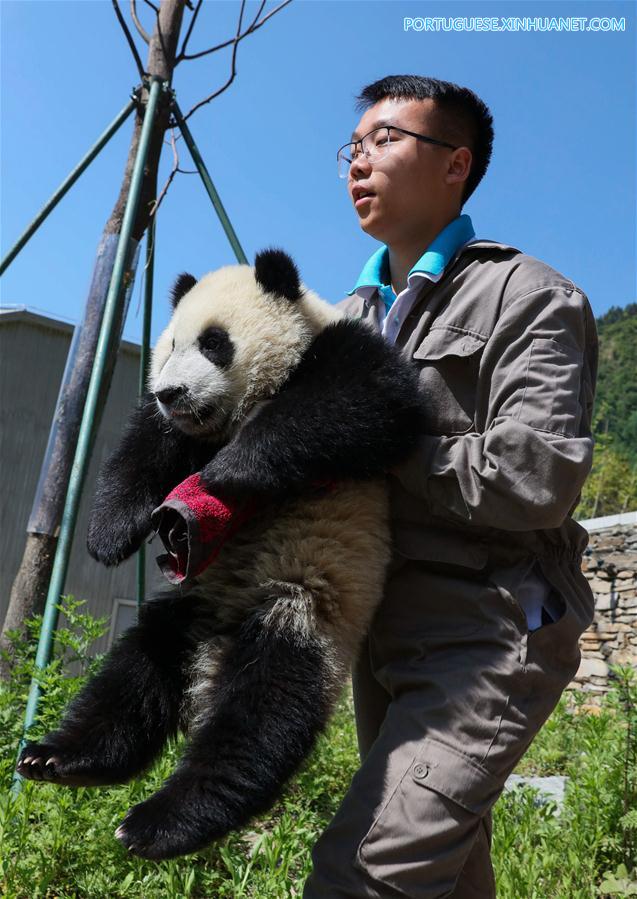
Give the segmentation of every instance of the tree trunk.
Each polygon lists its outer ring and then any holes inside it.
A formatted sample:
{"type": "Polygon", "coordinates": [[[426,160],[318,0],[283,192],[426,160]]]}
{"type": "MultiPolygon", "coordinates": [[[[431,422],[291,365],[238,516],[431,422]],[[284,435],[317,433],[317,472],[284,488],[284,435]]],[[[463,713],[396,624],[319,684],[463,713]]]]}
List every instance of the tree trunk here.
{"type": "MultiPolygon", "coordinates": [[[[7,631],[15,629],[23,630],[25,619],[44,610],[71,469],[94,359],[107,294],[114,263],[117,238],[120,232],[144,115],[138,110],[118,198],[103,231],[82,324],[77,330],[70,349],[27,532],[24,554],[14,582],[0,640],[0,650],[8,649],[7,631]]],[[[149,46],[147,64],[149,74],[171,83],[185,0],[163,0],[149,46]]],[[[166,95],[158,110],[145,167],[140,204],[133,230],[129,259],[136,260],[136,250],[148,226],[152,204],[156,196],[157,174],[164,136],[169,121],[169,103],[166,95]]],[[[99,409],[103,409],[113,373],[117,352],[116,345],[110,347],[99,409]]],[[[122,307],[116,333],[121,336],[133,283],[135,264],[131,264],[125,280],[128,296],[122,307]]],[[[0,659],[0,677],[8,677],[11,665],[10,659],[0,659]]],[[[149,93],[144,89],[142,99],[145,108],[149,93]]],[[[95,432],[100,424],[95,421],[95,432]]]]}

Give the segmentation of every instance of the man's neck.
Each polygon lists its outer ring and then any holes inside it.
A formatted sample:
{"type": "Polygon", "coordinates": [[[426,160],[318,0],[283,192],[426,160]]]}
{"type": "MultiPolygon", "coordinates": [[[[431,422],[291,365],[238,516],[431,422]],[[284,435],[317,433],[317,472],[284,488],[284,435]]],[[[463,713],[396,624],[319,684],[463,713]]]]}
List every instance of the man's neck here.
{"type": "Polygon", "coordinates": [[[456,218],[459,213],[455,213],[419,232],[413,239],[400,243],[394,243],[388,244],[388,253],[391,284],[396,296],[407,286],[408,275],[410,271],[439,233],[452,221],[456,218]]]}

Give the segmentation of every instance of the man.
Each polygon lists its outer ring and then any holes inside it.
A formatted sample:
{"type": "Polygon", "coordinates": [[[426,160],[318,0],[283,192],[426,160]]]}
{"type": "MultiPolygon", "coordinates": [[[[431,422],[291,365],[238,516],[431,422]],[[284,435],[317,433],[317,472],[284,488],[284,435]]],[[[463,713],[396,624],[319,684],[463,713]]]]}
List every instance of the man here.
{"type": "Polygon", "coordinates": [[[337,158],[362,229],[383,244],[365,266],[353,291],[342,305],[348,315],[364,317],[418,364],[429,426],[417,453],[390,476],[394,556],[384,595],[354,676],[354,698],[362,764],[337,814],[314,848],[314,869],[304,889],[304,899],[405,898],[493,899],[496,890],[490,858],[491,810],[507,778],[550,713],[579,666],[578,638],[593,618],[593,597],[579,566],[588,535],[570,517],[591,464],[593,445],[590,428],[597,359],[596,328],[586,296],[567,277],[507,244],[476,238],[470,218],[460,212],[488,168],[493,138],[492,118],[485,104],[468,88],[419,76],[391,76],[366,87],[359,98],[362,118],[337,158]]]}

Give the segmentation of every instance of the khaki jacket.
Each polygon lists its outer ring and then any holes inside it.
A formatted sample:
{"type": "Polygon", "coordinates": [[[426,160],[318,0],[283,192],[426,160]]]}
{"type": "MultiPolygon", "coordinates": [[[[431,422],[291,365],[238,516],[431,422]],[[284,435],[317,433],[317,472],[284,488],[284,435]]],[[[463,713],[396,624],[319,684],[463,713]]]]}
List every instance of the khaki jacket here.
{"type": "MultiPolygon", "coordinates": [[[[438,283],[423,279],[422,289],[395,342],[418,365],[429,427],[417,452],[392,477],[392,519],[396,551],[411,558],[482,568],[488,560],[536,557],[547,561],[578,563],[589,536],[570,516],[591,466],[593,450],[591,424],[597,363],[597,339],[594,319],[586,295],[568,279],[544,263],[505,244],[483,239],[458,250],[438,283]]],[[[338,304],[348,316],[366,319],[378,329],[377,310],[355,295],[338,304]]]]}

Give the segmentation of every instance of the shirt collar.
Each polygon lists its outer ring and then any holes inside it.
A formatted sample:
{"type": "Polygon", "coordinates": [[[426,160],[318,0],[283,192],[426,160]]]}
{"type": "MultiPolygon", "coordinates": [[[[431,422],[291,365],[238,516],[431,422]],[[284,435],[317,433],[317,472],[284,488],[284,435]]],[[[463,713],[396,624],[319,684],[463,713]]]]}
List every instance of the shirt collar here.
{"type": "MultiPolygon", "coordinates": [[[[442,273],[450,260],[461,246],[473,238],[475,234],[470,216],[464,213],[452,221],[437,235],[409,272],[408,281],[412,274],[420,273],[432,276],[437,279],[442,273]]],[[[383,245],[371,256],[363,268],[356,284],[347,294],[353,295],[361,288],[377,288],[382,294],[390,282],[388,247],[383,245]]]]}

